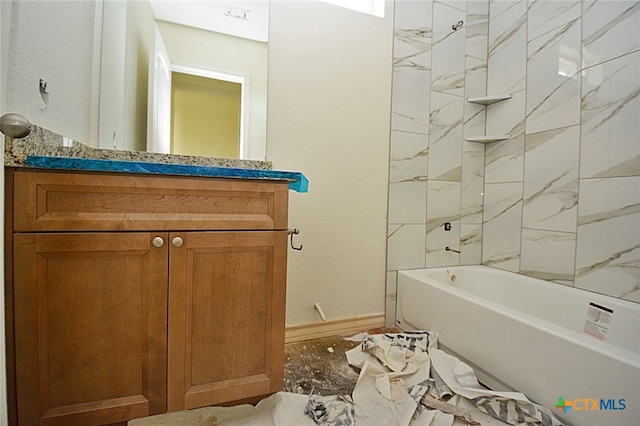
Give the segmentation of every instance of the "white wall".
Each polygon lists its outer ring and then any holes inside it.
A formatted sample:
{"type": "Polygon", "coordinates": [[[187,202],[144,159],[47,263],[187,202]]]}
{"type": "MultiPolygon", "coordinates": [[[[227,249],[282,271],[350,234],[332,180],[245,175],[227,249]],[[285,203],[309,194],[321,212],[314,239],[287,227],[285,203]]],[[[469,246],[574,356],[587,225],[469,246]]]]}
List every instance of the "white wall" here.
{"type": "Polygon", "coordinates": [[[94,25],[96,10],[96,2],[61,1],[47,2],[18,1],[13,3],[12,14],[12,29],[9,50],[9,67],[7,79],[7,109],[24,115],[33,123],[82,142],[89,143],[91,139],[91,125],[98,119],[91,98],[94,68],[94,25]],[[49,102],[45,111],[39,93],[39,79],[48,82],[49,102]]]}
{"type": "Polygon", "coordinates": [[[315,1],[272,1],[270,8],[268,131],[267,159],[273,162],[274,168],[302,171],[310,180],[309,192],[305,194],[290,193],[289,225],[301,230],[295,241],[304,245],[303,251],[289,251],[287,326],[320,321],[313,308],[314,301],[320,302],[328,320],[384,313],[387,191],[392,55],[392,7],[387,3],[386,17],[382,19],[315,1]]]}

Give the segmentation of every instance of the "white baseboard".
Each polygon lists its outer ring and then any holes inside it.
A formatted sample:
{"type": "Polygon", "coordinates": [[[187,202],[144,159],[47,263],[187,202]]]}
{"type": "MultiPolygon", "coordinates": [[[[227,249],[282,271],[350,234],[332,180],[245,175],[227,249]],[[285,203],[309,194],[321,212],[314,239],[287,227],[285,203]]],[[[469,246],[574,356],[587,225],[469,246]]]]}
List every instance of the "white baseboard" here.
{"type": "Polygon", "coordinates": [[[285,343],[290,343],[317,338],[334,336],[338,335],[353,334],[372,329],[385,327],[385,314],[375,314],[372,315],[346,318],[313,323],[304,324],[286,327],[285,332],[285,343]]]}

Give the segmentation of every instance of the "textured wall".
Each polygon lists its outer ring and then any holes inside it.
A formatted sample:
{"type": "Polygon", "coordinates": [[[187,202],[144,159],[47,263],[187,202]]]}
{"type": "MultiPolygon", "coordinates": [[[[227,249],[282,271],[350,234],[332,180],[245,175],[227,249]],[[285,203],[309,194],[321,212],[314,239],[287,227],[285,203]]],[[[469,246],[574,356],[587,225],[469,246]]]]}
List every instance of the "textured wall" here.
{"type": "Polygon", "coordinates": [[[91,125],[97,129],[97,103],[92,103],[92,77],[99,64],[99,58],[94,58],[94,39],[95,3],[72,1],[42,2],[19,1],[12,3],[12,28],[9,47],[7,94],[7,109],[22,114],[34,123],[77,140],[91,143],[91,125]],[[39,94],[39,79],[46,80],[49,94],[48,105],[45,110],[39,94]]]}
{"type": "Polygon", "coordinates": [[[271,2],[269,59],[268,144],[267,157],[277,169],[300,170],[310,179],[309,192],[305,194],[290,193],[290,226],[300,228],[301,234],[295,238],[305,247],[301,252],[289,250],[287,325],[293,325],[320,321],[312,303],[319,300],[328,320],[384,313],[386,211],[392,55],[392,13],[389,3],[385,19],[354,12],[319,1],[291,2],[271,2]]]}

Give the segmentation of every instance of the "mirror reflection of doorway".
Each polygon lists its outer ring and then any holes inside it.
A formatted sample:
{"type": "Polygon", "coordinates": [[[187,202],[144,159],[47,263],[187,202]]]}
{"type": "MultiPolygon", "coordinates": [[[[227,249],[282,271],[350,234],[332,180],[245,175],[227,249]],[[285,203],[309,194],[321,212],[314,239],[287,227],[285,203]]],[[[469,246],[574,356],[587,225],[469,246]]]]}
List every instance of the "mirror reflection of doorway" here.
{"type": "Polygon", "coordinates": [[[171,153],[177,154],[227,158],[240,158],[242,94],[242,85],[239,83],[173,71],[172,76],[171,135],[171,153]]]}

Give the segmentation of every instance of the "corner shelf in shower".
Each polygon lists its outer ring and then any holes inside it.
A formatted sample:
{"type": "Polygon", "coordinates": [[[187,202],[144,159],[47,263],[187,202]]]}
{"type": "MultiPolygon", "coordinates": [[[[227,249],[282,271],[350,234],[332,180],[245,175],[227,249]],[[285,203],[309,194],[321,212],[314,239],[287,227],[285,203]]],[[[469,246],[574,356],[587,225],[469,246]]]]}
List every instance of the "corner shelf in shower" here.
{"type": "Polygon", "coordinates": [[[512,94],[508,94],[498,95],[492,95],[477,97],[473,97],[467,98],[467,102],[474,103],[484,105],[488,105],[505,100],[512,98],[512,94]]]}
{"type": "MultiPolygon", "coordinates": [[[[485,106],[512,98],[512,94],[510,92],[509,94],[495,95],[490,95],[478,97],[471,97],[467,98],[467,102],[478,104],[485,106]]],[[[486,136],[482,136],[466,137],[465,140],[472,142],[486,143],[505,140],[509,139],[511,137],[508,135],[490,135],[486,136]]]]}
{"type": "Polygon", "coordinates": [[[508,135],[491,135],[489,136],[482,136],[466,137],[465,140],[471,142],[487,143],[492,142],[506,140],[510,138],[510,136],[508,135]]]}

